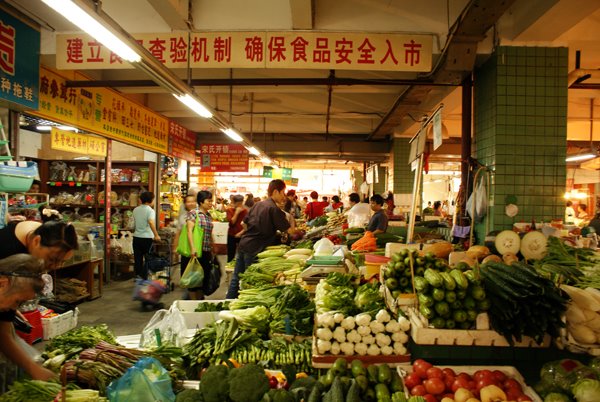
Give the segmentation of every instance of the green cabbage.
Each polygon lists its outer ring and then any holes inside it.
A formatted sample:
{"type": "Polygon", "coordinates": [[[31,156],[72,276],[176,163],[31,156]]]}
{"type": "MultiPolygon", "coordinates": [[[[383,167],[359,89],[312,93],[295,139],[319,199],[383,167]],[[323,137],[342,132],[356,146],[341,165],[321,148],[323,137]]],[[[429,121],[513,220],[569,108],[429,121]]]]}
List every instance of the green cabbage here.
{"type": "Polygon", "coordinates": [[[379,291],[379,282],[374,282],[372,283],[366,283],[358,287],[354,300],[356,307],[362,312],[368,313],[374,318],[378,311],[385,308],[385,302],[379,291]]]}
{"type": "Polygon", "coordinates": [[[550,393],[544,398],[544,402],[571,402],[571,400],[567,395],[560,393],[550,393]]]}
{"type": "Polygon", "coordinates": [[[597,380],[587,379],[580,380],[573,386],[572,391],[577,402],[596,402],[600,401],[600,381],[597,380]]]}

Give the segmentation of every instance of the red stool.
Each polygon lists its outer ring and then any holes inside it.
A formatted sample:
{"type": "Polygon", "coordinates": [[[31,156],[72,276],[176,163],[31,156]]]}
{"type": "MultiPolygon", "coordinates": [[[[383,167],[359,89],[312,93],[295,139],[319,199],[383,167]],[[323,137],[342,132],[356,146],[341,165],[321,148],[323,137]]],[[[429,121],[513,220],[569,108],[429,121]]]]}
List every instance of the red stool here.
{"type": "Polygon", "coordinates": [[[26,342],[31,345],[43,339],[43,328],[41,318],[41,313],[37,309],[32,311],[23,313],[23,314],[30,324],[32,326],[31,333],[27,334],[20,331],[15,332],[26,342]]]}

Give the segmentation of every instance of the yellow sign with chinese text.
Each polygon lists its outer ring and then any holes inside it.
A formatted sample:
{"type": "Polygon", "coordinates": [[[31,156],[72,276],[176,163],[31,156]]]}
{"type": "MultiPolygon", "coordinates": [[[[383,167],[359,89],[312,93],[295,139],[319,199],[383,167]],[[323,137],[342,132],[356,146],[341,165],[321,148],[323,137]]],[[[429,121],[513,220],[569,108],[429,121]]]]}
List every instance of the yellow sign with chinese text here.
{"type": "MultiPolygon", "coordinates": [[[[168,119],[128,99],[112,90],[104,88],[70,88],[66,87],[67,78],[45,67],[40,67],[40,109],[31,113],[40,117],[72,126],[147,150],[167,155],[168,149],[168,119]]],[[[83,75],[71,73],[69,79],[86,79],[83,75]]]]}
{"type": "MultiPolygon", "coordinates": [[[[188,42],[188,32],[175,31],[170,33],[138,34],[134,36],[155,58],[169,68],[193,68],[283,68],[430,72],[432,67],[433,36],[428,34],[354,32],[284,31],[280,32],[262,31],[238,32],[193,32],[188,42]]],[[[56,35],[56,58],[58,68],[67,70],[123,68],[134,68],[131,64],[122,61],[108,49],[84,33],[56,35]]]]}
{"type": "Polygon", "coordinates": [[[104,138],[96,137],[85,134],[80,134],[69,131],[63,130],[53,127],[51,131],[51,147],[52,149],[88,155],[100,156],[105,157],[107,149],[107,140],[104,138]]]}

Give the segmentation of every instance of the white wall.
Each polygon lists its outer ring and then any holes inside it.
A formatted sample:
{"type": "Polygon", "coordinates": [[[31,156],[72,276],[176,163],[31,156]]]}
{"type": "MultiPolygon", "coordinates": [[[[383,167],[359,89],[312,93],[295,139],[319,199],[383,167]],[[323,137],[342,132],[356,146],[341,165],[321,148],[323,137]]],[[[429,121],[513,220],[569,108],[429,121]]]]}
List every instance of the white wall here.
{"type": "Polygon", "coordinates": [[[20,129],[18,138],[19,140],[19,153],[21,157],[32,158],[39,158],[39,152],[42,147],[42,135],[38,133],[27,130],[20,129]]]}

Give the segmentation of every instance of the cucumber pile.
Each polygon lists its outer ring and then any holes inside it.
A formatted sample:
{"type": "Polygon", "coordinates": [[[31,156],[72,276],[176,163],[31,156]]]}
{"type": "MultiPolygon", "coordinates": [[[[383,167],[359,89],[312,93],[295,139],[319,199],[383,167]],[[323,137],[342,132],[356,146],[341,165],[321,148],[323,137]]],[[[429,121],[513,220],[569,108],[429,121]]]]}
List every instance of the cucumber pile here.
{"type": "Polygon", "coordinates": [[[447,267],[445,260],[437,258],[431,252],[420,257],[418,250],[404,249],[392,255],[391,259],[388,263],[383,271],[383,280],[385,284],[390,291],[393,297],[396,298],[403,293],[414,293],[412,281],[411,266],[414,271],[415,276],[422,276],[427,268],[437,269],[443,269],[447,267]]]}
{"type": "Polygon", "coordinates": [[[490,302],[486,297],[486,293],[474,271],[470,270],[465,272],[455,269],[446,271],[427,268],[422,276],[415,276],[414,280],[420,312],[435,329],[469,329],[474,328],[477,315],[481,312],[486,311],[490,308],[490,302]]]}
{"type": "Polygon", "coordinates": [[[340,358],[334,362],[332,367],[319,377],[317,385],[312,390],[307,402],[329,402],[340,401],[357,402],[362,401],[405,402],[404,389],[401,378],[395,369],[390,368],[387,364],[364,366],[360,360],[353,360],[348,370],[346,359],[340,358]]]}

